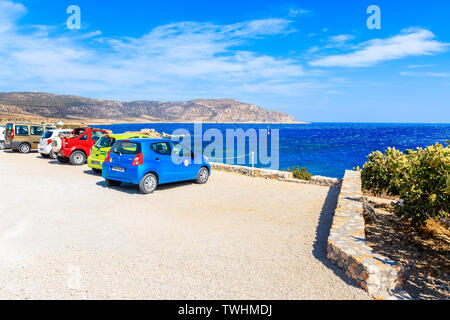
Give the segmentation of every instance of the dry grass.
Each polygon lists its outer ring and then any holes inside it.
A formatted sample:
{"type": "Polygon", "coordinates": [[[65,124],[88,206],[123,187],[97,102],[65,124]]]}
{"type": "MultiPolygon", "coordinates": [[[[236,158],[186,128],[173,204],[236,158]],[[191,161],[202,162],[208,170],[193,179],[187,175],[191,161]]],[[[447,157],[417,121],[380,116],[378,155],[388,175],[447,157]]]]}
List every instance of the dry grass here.
{"type": "Polygon", "coordinates": [[[449,230],[439,221],[434,220],[430,218],[427,222],[426,226],[420,228],[419,231],[424,238],[428,238],[429,240],[434,242],[437,239],[445,242],[450,245],[450,230],[449,230]]]}
{"type": "Polygon", "coordinates": [[[427,226],[419,229],[414,229],[409,222],[396,217],[393,213],[393,208],[386,205],[375,205],[378,218],[377,222],[372,222],[366,219],[366,237],[368,245],[376,252],[389,257],[395,261],[399,262],[405,267],[406,275],[404,283],[405,290],[415,299],[450,299],[449,284],[450,286],[450,243],[448,240],[449,232],[444,225],[437,221],[432,220],[428,221],[427,226]]]}

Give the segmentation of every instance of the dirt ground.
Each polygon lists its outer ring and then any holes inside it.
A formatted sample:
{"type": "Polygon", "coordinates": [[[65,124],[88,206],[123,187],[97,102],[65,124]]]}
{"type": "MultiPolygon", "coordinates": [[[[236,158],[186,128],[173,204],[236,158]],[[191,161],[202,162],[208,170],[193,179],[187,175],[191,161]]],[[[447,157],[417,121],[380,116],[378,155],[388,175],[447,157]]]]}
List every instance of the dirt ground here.
{"type": "Polygon", "coordinates": [[[369,299],[368,295],[326,259],[326,246],[338,191],[327,187],[289,183],[255,178],[215,171],[207,184],[203,185],[187,182],[161,186],[152,195],[141,195],[136,186],[108,188],[101,176],[94,174],[87,166],[77,167],[42,158],[38,153],[20,154],[5,150],[0,153],[0,299],[369,299]]]}
{"type": "Polygon", "coordinates": [[[416,230],[411,227],[410,223],[399,218],[393,214],[393,206],[386,204],[378,204],[372,203],[375,207],[378,219],[376,222],[366,219],[366,239],[368,244],[375,251],[400,263],[405,267],[406,275],[404,282],[404,289],[415,299],[435,299],[446,300],[450,299],[450,244],[449,231],[441,224],[430,220],[427,226],[416,230]]]}

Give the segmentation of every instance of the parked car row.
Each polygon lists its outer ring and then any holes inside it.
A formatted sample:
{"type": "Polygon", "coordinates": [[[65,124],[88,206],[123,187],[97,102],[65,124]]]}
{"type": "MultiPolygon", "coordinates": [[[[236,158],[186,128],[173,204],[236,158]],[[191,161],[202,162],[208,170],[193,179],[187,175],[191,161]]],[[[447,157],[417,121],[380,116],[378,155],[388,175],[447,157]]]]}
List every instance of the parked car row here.
{"type": "Polygon", "coordinates": [[[154,138],[144,131],[136,133],[113,134],[111,131],[88,127],[72,129],[58,129],[50,125],[39,125],[20,123],[8,123],[5,128],[4,139],[0,128],[0,149],[2,140],[5,147],[21,153],[27,153],[35,149],[45,158],[57,159],[61,163],[69,163],[77,166],[86,164],[95,172],[101,174],[108,186],[120,186],[122,182],[138,185],[141,192],[145,194],[152,193],[158,185],[174,182],[193,180],[202,185],[208,181],[211,171],[211,167],[207,158],[201,155],[197,155],[184,145],[164,138],[154,138]]]}

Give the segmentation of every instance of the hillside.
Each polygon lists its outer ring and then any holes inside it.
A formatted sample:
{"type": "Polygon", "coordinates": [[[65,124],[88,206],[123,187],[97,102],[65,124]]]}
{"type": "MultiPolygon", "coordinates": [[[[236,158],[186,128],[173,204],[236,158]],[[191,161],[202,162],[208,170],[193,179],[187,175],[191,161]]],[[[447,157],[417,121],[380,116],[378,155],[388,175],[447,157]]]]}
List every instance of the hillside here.
{"type": "Polygon", "coordinates": [[[0,93],[0,117],[3,121],[20,120],[68,120],[117,122],[121,121],[140,122],[194,122],[198,121],[207,122],[252,122],[275,123],[297,123],[295,119],[283,112],[278,111],[266,110],[252,104],[243,103],[232,99],[203,99],[179,102],[138,101],[124,102],[119,101],[94,99],[68,95],[59,95],[44,93],[14,92],[12,93],[0,93]]]}

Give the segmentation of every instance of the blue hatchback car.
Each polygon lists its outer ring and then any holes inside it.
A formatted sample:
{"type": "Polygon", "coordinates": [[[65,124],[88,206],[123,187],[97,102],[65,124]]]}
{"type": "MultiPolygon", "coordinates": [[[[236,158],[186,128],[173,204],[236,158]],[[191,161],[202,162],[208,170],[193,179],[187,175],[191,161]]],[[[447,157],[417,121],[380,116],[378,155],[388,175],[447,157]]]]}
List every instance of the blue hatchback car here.
{"type": "Polygon", "coordinates": [[[181,181],[194,180],[199,184],[203,184],[207,182],[211,171],[211,167],[207,158],[196,154],[183,145],[166,139],[140,138],[142,139],[117,140],[113,145],[103,163],[102,168],[102,175],[106,180],[107,186],[119,186],[122,182],[138,184],[141,192],[145,194],[152,193],[156,188],[158,184],[162,184],[181,181]]]}

